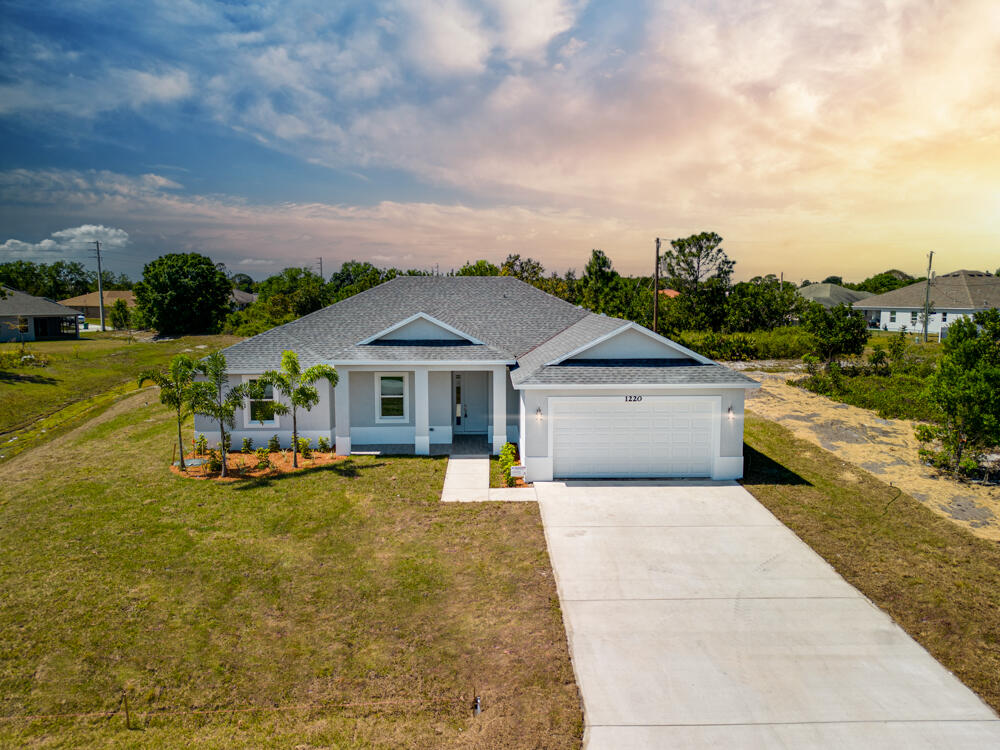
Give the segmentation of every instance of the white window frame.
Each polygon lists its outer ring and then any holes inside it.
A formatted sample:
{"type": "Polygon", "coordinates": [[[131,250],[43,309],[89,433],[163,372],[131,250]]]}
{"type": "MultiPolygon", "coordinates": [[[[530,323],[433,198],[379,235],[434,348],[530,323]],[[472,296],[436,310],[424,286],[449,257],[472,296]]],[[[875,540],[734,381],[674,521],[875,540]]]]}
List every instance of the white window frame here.
{"type": "Polygon", "coordinates": [[[374,372],[375,418],[375,424],[408,424],[410,408],[409,387],[409,372],[385,372],[374,372]],[[391,377],[395,378],[402,377],[403,381],[403,417],[385,417],[381,415],[382,394],[381,383],[383,377],[391,377]]]}
{"type": "Polygon", "coordinates": [[[910,325],[917,325],[919,321],[919,313],[916,311],[910,311],[910,325]]]}
{"type": "MultiPolygon", "coordinates": [[[[251,401],[262,401],[269,400],[273,402],[279,402],[274,392],[272,385],[272,399],[248,399],[244,409],[244,428],[251,428],[280,427],[280,415],[275,413],[273,419],[262,422],[251,418],[251,401]]],[[[260,379],[259,377],[244,375],[241,380],[245,383],[249,383],[260,379]]]]}
{"type": "Polygon", "coordinates": [[[898,311],[892,310],[889,313],[889,322],[891,323],[895,323],[896,321],[896,312],[898,311]]]}

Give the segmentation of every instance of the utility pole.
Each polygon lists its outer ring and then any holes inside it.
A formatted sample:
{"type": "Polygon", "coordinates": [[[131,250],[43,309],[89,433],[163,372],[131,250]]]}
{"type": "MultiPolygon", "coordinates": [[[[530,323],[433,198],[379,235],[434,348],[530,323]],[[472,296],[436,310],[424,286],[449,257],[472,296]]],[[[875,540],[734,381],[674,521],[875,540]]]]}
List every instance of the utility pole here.
{"type": "Polygon", "coordinates": [[[924,343],[928,343],[928,334],[930,307],[931,264],[932,266],[933,250],[928,253],[928,264],[926,285],[925,292],[925,297],[923,321],[923,339],[924,343]]]}
{"type": "Polygon", "coordinates": [[[101,247],[99,240],[94,240],[96,251],[98,274],[98,283],[99,301],[100,319],[101,331],[105,331],[105,316],[103,294],[103,285],[102,272],[101,257],[100,253],[101,247]]]}
{"type": "Polygon", "coordinates": [[[321,278],[324,278],[323,271],[323,258],[321,257],[317,257],[318,262],[319,266],[319,274],[321,278]]]}
{"type": "Polygon", "coordinates": [[[658,333],[658,325],[659,293],[659,276],[660,254],[660,239],[658,236],[655,241],[655,255],[654,278],[653,316],[653,332],[658,333]]]}

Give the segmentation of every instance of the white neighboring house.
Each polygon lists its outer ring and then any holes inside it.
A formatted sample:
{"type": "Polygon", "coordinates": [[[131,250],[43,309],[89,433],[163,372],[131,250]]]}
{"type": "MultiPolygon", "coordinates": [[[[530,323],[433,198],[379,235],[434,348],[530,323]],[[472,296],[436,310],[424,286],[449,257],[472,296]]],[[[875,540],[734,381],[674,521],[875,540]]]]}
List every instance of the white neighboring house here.
{"type": "MultiPolygon", "coordinates": [[[[979,311],[1000,307],[1000,278],[987,272],[968,270],[959,270],[932,278],[930,284],[931,314],[928,321],[928,333],[937,334],[960,317],[967,317],[979,311]]],[[[867,298],[854,304],[854,308],[863,309],[870,315],[877,313],[877,327],[889,331],[908,331],[923,332],[922,316],[925,301],[926,283],[922,281],[879,295],[867,298]]]]}
{"type": "MultiPolygon", "coordinates": [[[[303,368],[319,363],[334,365],[340,377],[336,388],[319,381],[320,403],[308,413],[299,412],[298,425],[302,437],[331,439],[340,454],[380,447],[424,455],[448,450],[453,441],[479,440],[484,450],[498,452],[506,441],[517,442],[529,481],[559,478],[637,477],[706,477],[732,480],[743,475],[744,391],[760,387],[755,381],[630,322],[591,313],[511,277],[401,277],[224,349],[233,385],[279,367],[282,350],[296,350],[303,368]]],[[[233,446],[250,436],[259,447],[275,433],[285,447],[291,438],[291,417],[282,414],[263,424],[252,418],[261,411],[252,403],[237,414],[233,446]]],[[[217,443],[219,434],[211,421],[199,416],[194,429],[217,443]]]]}

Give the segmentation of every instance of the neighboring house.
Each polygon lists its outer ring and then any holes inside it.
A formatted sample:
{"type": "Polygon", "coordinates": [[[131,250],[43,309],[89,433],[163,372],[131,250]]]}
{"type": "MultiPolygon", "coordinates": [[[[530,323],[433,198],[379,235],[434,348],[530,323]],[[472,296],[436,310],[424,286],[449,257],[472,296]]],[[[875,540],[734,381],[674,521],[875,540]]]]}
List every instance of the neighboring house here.
{"type": "MultiPolygon", "coordinates": [[[[73,308],[88,318],[100,319],[100,301],[98,292],[94,291],[86,294],[60,301],[60,304],[73,308]]],[[[133,291],[129,290],[105,290],[103,293],[105,313],[108,317],[111,308],[117,299],[123,299],[131,310],[136,307],[136,303],[133,291]]]]}
{"type": "Polygon", "coordinates": [[[837,284],[829,283],[816,283],[797,289],[799,295],[809,301],[818,303],[829,309],[841,305],[851,306],[863,312],[870,327],[878,327],[878,311],[871,311],[866,308],[863,301],[874,296],[871,292],[852,290],[837,284]]]}
{"type": "Polygon", "coordinates": [[[76,310],[66,307],[46,298],[38,297],[4,287],[7,294],[0,302],[0,342],[14,342],[79,338],[79,333],[76,310]]]}
{"type": "MultiPolygon", "coordinates": [[[[1000,307],[1000,278],[986,272],[970,270],[960,270],[934,277],[930,283],[931,314],[928,321],[928,332],[938,334],[957,318],[971,315],[978,311],[1000,307]]],[[[923,331],[922,316],[927,286],[925,281],[917,283],[863,300],[856,308],[862,307],[876,315],[876,326],[888,330],[923,331]]]]}
{"type": "Polygon", "coordinates": [[[258,296],[256,293],[250,293],[234,288],[231,293],[231,303],[236,310],[243,310],[258,300],[258,296]]]}
{"type": "MultiPolygon", "coordinates": [[[[336,389],[319,382],[320,403],[297,420],[302,437],[332,439],[341,454],[378,445],[403,445],[417,454],[428,455],[431,445],[448,444],[460,436],[479,435],[497,452],[507,440],[518,444],[529,481],[577,477],[707,477],[726,480],[742,476],[744,391],[760,387],[756,382],[631,322],[590,313],[511,277],[400,277],[323,309],[224,349],[233,384],[253,379],[266,370],[279,368],[282,350],[296,350],[303,367],[322,362],[335,366],[340,376],[336,389]]],[[[233,445],[250,436],[260,446],[274,433],[288,446],[291,433],[291,416],[280,415],[263,424],[253,420],[268,411],[252,402],[238,414],[233,445]]],[[[210,420],[196,416],[195,429],[217,442],[219,434],[210,420]]]]}

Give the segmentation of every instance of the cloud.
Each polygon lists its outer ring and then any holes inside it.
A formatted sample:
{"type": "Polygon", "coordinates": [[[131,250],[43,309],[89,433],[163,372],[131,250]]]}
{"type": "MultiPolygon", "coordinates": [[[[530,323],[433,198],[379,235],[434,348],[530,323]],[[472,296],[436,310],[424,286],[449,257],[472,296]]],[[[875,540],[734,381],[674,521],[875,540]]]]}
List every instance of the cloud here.
{"type": "Polygon", "coordinates": [[[26,242],[10,238],[0,245],[0,251],[8,258],[19,258],[41,262],[53,262],[57,260],[64,260],[68,257],[79,257],[94,249],[94,241],[101,241],[102,249],[111,250],[125,249],[129,242],[129,234],[120,228],[86,224],[53,232],[48,238],[35,243],[26,242]]]}

